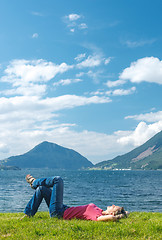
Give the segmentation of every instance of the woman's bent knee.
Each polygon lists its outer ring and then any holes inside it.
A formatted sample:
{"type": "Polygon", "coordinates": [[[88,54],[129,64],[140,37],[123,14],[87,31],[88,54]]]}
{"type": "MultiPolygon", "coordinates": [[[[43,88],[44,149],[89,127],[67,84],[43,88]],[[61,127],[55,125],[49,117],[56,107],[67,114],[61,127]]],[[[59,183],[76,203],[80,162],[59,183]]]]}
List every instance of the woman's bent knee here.
{"type": "Polygon", "coordinates": [[[58,182],[56,183],[63,183],[63,179],[59,176],[57,176],[53,179],[56,179],[54,180],[58,182]]]}

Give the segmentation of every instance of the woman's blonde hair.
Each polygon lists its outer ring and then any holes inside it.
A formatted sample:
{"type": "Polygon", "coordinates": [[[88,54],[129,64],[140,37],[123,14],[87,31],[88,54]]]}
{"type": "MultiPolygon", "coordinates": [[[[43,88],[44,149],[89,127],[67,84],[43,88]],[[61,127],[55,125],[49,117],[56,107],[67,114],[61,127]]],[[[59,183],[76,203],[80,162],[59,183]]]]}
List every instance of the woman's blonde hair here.
{"type": "Polygon", "coordinates": [[[115,210],[115,215],[124,214],[125,217],[127,217],[126,210],[125,212],[124,207],[119,208],[116,212],[115,210]]]}

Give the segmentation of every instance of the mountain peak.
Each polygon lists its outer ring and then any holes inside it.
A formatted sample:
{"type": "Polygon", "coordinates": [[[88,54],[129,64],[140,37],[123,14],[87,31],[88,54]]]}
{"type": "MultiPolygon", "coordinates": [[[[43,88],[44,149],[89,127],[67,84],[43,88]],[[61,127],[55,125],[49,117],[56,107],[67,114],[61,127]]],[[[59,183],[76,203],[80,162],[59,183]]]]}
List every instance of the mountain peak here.
{"type": "Polygon", "coordinates": [[[85,168],[93,166],[93,164],[86,158],[77,152],[71,149],[65,148],[54,143],[48,142],[49,141],[44,141],[36,146],[25,154],[17,156],[13,156],[1,162],[5,165],[13,166],[17,166],[21,168],[47,168],[66,169],[75,170],[83,168],[85,168]]]}
{"type": "Polygon", "coordinates": [[[162,169],[162,131],[158,133],[142,145],[127,153],[123,155],[117,157],[111,160],[101,162],[95,165],[96,168],[107,169],[130,169],[135,170],[139,169],[148,170],[154,169],[154,170],[158,169],[162,169]]]}

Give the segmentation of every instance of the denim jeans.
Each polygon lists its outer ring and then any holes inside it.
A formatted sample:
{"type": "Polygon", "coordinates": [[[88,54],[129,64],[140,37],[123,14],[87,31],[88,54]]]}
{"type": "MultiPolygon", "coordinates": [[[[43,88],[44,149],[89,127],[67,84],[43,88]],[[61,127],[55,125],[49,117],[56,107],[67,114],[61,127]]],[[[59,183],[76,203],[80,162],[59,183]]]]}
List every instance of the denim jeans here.
{"type": "Polygon", "coordinates": [[[29,216],[34,216],[36,213],[43,199],[45,199],[45,201],[47,205],[49,208],[49,212],[51,217],[56,217],[60,218],[63,217],[64,211],[69,207],[63,204],[63,181],[61,177],[57,176],[57,177],[44,178],[36,179],[33,183],[33,185],[32,185],[35,190],[35,192],[33,196],[28,203],[25,209],[24,213],[28,215],[29,216]],[[53,189],[50,188],[54,187],[53,188],[53,189]]]}

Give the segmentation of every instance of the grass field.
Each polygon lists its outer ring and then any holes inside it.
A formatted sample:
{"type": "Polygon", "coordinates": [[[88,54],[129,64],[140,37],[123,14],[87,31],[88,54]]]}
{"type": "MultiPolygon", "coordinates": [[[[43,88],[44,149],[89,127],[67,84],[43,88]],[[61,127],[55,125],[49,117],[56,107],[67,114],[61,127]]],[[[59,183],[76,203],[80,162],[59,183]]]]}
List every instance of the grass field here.
{"type": "Polygon", "coordinates": [[[81,240],[85,239],[89,240],[92,239],[96,240],[105,239],[121,239],[139,239],[143,240],[146,239],[153,240],[157,239],[162,240],[162,213],[153,213],[135,212],[131,213],[127,219],[122,219],[117,222],[99,222],[79,220],[59,220],[55,218],[50,218],[48,212],[39,212],[32,218],[27,218],[20,220],[23,215],[22,213],[0,213],[0,239],[13,239],[17,240],[26,239],[49,239],[47,240],[56,239],[62,239],[67,240],[72,239],[76,240],[77,239],[81,240]]]}

